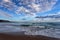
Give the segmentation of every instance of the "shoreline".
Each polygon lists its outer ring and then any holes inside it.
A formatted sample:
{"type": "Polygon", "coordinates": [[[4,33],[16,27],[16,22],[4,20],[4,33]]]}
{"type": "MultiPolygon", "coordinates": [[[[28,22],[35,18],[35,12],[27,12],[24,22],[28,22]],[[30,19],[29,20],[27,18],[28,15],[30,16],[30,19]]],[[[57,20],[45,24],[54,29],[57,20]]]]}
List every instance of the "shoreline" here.
{"type": "Polygon", "coordinates": [[[60,40],[60,39],[56,38],[49,37],[45,36],[38,35],[34,36],[30,35],[12,35],[0,33],[0,40],[60,40]]]}

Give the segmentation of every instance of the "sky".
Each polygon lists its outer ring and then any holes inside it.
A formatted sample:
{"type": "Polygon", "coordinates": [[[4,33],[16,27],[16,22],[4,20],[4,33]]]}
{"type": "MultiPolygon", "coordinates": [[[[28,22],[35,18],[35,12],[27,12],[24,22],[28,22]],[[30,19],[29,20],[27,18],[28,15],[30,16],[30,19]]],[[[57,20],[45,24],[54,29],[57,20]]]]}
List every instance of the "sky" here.
{"type": "Polygon", "coordinates": [[[45,16],[58,15],[60,14],[60,0],[0,0],[0,20],[5,20],[18,21],[22,21],[20,20],[25,21],[30,21],[36,19],[36,16],[45,16]]]}

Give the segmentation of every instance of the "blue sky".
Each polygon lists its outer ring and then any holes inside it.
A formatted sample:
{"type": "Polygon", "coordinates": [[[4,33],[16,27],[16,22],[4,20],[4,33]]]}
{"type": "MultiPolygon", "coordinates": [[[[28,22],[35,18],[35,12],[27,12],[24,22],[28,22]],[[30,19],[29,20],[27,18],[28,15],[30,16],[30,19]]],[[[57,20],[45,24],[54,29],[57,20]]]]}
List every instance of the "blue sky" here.
{"type": "Polygon", "coordinates": [[[17,21],[24,20],[29,21],[37,18],[34,17],[39,16],[46,16],[52,14],[50,15],[55,14],[56,14],[60,13],[60,0],[48,0],[44,1],[44,0],[42,2],[41,1],[39,5],[39,3],[36,4],[33,0],[31,3],[23,1],[21,1],[26,3],[21,3],[20,0],[17,1],[15,0],[10,1],[12,0],[3,0],[1,1],[0,2],[0,19],[8,20],[15,21],[17,21]],[[8,3],[10,4],[7,4],[8,3]]]}

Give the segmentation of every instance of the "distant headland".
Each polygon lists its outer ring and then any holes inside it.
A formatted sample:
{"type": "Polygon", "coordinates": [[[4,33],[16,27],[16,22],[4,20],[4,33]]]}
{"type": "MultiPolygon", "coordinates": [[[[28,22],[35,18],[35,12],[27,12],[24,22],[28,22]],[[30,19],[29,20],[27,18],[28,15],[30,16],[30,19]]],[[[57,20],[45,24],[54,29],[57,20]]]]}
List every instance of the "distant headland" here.
{"type": "Polygon", "coordinates": [[[0,20],[0,22],[11,22],[8,20],[0,20]]]}

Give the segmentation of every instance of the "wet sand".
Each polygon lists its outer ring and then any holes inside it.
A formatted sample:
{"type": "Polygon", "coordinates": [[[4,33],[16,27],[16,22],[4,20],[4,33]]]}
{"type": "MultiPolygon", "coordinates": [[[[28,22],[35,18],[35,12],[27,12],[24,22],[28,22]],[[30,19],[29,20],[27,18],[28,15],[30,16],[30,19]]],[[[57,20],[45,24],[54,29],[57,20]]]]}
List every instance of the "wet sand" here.
{"type": "Polygon", "coordinates": [[[40,36],[36,35],[38,36],[33,36],[29,35],[31,36],[23,35],[14,35],[4,34],[0,33],[0,40],[60,40],[60,39],[48,37],[39,35],[40,36]]]}

